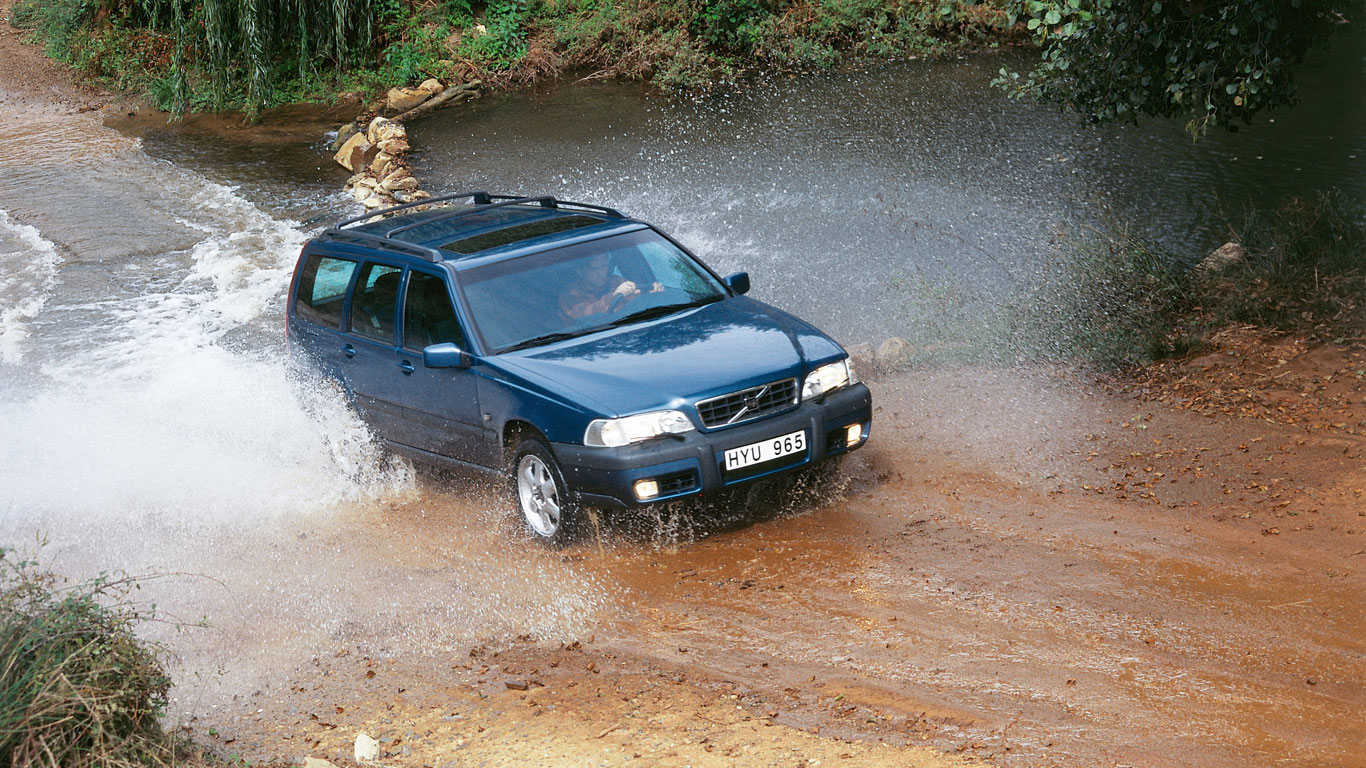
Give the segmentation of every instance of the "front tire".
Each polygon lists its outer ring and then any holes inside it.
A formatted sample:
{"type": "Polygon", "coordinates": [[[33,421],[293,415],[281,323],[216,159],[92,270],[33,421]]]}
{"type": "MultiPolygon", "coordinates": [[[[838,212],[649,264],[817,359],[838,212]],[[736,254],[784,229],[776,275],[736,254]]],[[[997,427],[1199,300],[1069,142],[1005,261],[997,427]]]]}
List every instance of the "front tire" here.
{"type": "Polygon", "coordinates": [[[547,445],[537,439],[527,439],[518,444],[512,464],[514,487],[518,508],[528,529],[536,540],[551,546],[562,546],[576,537],[579,520],[579,511],[566,485],[559,467],[547,445]]]}

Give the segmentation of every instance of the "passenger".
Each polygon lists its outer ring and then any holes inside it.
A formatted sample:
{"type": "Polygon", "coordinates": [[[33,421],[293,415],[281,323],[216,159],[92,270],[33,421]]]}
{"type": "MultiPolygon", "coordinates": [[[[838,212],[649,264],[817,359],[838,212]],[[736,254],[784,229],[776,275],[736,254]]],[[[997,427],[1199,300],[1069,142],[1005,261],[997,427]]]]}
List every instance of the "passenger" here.
{"type": "Polygon", "coordinates": [[[584,261],[580,266],[575,281],[560,297],[560,310],[567,318],[578,319],[608,312],[615,300],[624,303],[640,295],[640,291],[633,282],[611,273],[609,260],[607,254],[597,254],[584,261]]]}

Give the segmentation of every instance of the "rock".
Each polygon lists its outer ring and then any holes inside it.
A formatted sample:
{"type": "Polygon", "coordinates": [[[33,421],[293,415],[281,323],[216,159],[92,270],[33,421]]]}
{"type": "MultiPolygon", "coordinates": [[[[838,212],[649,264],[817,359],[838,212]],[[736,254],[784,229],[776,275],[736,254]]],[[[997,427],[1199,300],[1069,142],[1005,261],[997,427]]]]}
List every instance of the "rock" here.
{"type": "Polygon", "coordinates": [[[408,168],[401,166],[394,166],[389,173],[381,177],[381,185],[389,185],[402,179],[411,177],[412,175],[408,168]]]}
{"type": "Polygon", "coordinates": [[[1205,272],[1217,273],[1232,265],[1243,262],[1246,257],[1246,249],[1238,243],[1229,242],[1214,250],[1197,265],[1196,270],[1205,272]]]}
{"type": "Polygon", "coordinates": [[[878,365],[887,368],[894,368],[903,363],[910,349],[909,343],[898,337],[890,337],[878,345],[875,354],[875,360],[878,365]]]}
{"type": "Polygon", "coordinates": [[[374,739],[364,733],[358,733],[356,737],[354,748],[354,757],[357,762],[368,762],[377,760],[379,758],[380,748],[379,743],[374,739]]]}
{"type": "Polygon", "coordinates": [[[381,150],[370,163],[369,168],[370,172],[380,179],[393,171],[393,163],[395,158],[392,154],[385,152],[381,150]]]}
{"type": "Polygon", "coordinates": [[[445,87],[438,79],[432,78],[424,81],[417,87],[417,90],[423,91],[433,96],[438,94],[445,90],[445,87]]]}
{"type": "Polygon", "coordinates": [[[387,179],[380,184],[380,188],[388,192],[403,191],[411,192],[417,190],[419,186],[418,179],[409,176],[392,179],[387,179]]]}
{"type": "Polygon", "coordinates": [[[365,175],[354,181],[355,182],[347,185],[354,190],[356,189],[367,189],[373,191],[379,186],[379,181],[371,176],[365,175]]]}
{"type": "Polygon", "coordinates": [[[361,200],[362,205],[368,209],[377,209],[386,205],[385,199],[378,194],[373,194],[361,200]]]}
{"type": "Polygon", "coordinates": [[[353,136],[358,132],[358,127],[354,121],[340,127],[336,138],[330,147],[334,152],[338,150],[353,136]]]}
{"type": "Polygon", "coordinates": [[[875,362],[875,356],[873,348],[871,344],[865,342],[856,344],[846,347],[849,357],[856,367],[871,368],[875,362]]]}
{"type": "Polygon", "coordinates": [[[406,139],[406,129],[402,123],[380,117],[376,117],[370,121],[366,131],[367,140],[371,143],[379,144],[386,140],[401,137],[406,139]]]}
{"type": "Polygon", "coordinates": [[[410,147],[406,137],[397,137],[382,140],[378,146],[380,151],[395,156],[407,154],[410,150],[410,147]]]}
{"type": "Polygon", "coordinates": [[[303,759],[302,768],[337,768],[337,766],[329,761],[322,759],[311,757],[307,757],[303,759]]]}
{"type": "Polygon", "coordinates": [[[358,133],[348,139],[337,152],[334,159],[345,168],[354,173],[362,171],[380,151],[378,147],[368,142],[365,135],[358,133]]]}
{"type": "Polygon", "coordinates": [[[387,93],[385,106],[387,111],[395,113],[406,112],[432,97],[432,93],[414,88],[392,88],[387,93]]]}
{"type": "Polygon", "coordinates": [[[415,201],[411,194],[400,190],[394,190],[392,195],[396,203],[404,204],[415,201]]]}

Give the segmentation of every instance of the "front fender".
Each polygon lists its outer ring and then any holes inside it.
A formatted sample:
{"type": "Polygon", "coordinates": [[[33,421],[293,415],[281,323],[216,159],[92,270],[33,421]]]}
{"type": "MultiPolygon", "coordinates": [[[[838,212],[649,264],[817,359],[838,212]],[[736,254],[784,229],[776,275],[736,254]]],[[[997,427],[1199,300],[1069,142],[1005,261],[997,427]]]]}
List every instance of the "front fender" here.
{"type": "Polygon", "coordinates": [[[588,423],[600,415],[582,404],[548,388],[492,367],[479,380],[480,410],[501,435],[508,422],[522,421],[532,424],[552,443],[581,444],[588,423]]]}

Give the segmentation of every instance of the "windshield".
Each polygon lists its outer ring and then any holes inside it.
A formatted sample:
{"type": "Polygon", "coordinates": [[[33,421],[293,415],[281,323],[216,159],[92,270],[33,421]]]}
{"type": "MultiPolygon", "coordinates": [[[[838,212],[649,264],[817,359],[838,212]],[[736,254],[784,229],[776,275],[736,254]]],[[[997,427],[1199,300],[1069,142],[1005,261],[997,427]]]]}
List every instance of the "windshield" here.
{"type": "Polygon", "coordinates": [[[638,322],[725,298],[725,288],[701,265],[658,233],[647,229],[499,262],[461,272],[461,285],[474,325],[491,354],[534,346],[615,326],[638,322]]]}

